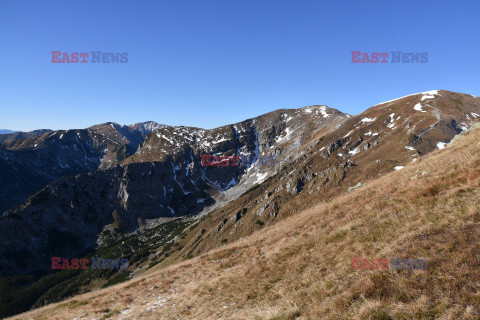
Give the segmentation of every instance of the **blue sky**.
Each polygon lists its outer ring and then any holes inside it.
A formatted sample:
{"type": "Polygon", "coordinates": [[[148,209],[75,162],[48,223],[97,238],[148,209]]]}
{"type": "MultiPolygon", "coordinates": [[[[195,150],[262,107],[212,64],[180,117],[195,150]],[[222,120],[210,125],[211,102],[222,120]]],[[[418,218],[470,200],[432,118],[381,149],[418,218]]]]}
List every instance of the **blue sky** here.
{"type": "Polygon", "coordinates": [[[211,128],[236,122],[281,108],[297,108],[314,104],[325,104],[351,114],[361,113],[370,106],[408,94],[437,89],[443,89],[480,95],[480,40],[479,1],[340,1],[266,0],[124,1],[120,0],[46,1],[0,0],[0,99],[0,128],[18,130],[83,128],[98,123],[110,121],[126,124],[151,120],[170,125],[183,125],[211,128]],[[351,64],[351,50],[365,52],[428,52],[428,64],[351,64]],[[67,52],[128,52],[128,64],[51,64],[51,51],[67,52]]]}

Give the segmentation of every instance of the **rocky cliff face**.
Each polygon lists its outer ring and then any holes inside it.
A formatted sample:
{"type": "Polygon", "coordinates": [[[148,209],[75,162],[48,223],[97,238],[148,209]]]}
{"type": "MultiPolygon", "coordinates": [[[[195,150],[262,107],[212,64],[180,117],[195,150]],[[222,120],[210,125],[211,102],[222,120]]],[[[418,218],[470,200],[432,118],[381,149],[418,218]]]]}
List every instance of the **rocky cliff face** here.
{"type": "Polygon", "coordinates": [[[334,130],[318,135],[304,144],[294,143],[299,135],[294,130],[287,141],[293,144],[290,155],[277,172],[255,188],[242,193],[245,189],[237,190],[242,184],[230,188],[226,194],[241,195],[233,201],[224,205],[198,224],[190,232],[192,237],[181,241],[182,252],[168,258],[172,262],[199,254],[220,245],[224,242],[230,242],[250,234],[264,225],[308,207],[317,201],[327,201],[340,193],[344,193],[353,187],[359,188],[370,180],[393,170],[400,170],[411,162],[420,160],[423,155],[442,148],[456,135],[480,120],[480,98],[468,95],[439,90],[412,95],[377,105],[359,115],[347,118],[334,130]]]}
{"type": "Polygon", "coordinates": [[[139,146],[144,140],[147,135],[155,131],[159,128],[164,128],[169,126],[161,125],[151,121],[144,123],[138,123],[130,126],[115,124],[117,123],[110,122],[92,126],[88,128],[104,136],[109,139],[118,143],[124,147],[120,156],[116,155],[115,157],[108,157],[102,162],[101,168],[109,168],[115,165],[120,161],[130,156],[135,153],[139,146]]]}
{"type": "Polygon", "coordinates": [[[0,193],[0,213],[20,204],[49,183],[60,177],[69,176],[111,167],[119,163],[132,154],[143,140],[147,131],[137,131],[125,126],[124,127],[111,123],[103,125],[99,125],[92,129],[47,131],[40,130],[29,133],[16,133],[8,137],[0,146],[0,182],[2,186],[0,193]]]}
{"type": "MultiPolygon", "coordinates": [[[[36,194],[20,206],[6,212],[0,221],[0,230],[6,230],[0,236],[0,256],[7,258],[2,271],[14,270],[28,272],[35,271],[30,267],[47,270],[50,256],[72,256],[94,248],[102,229],[118,229],[129,232],[149,224],[150,220],[165,217],[174,217],[197,214],[220,199],[224,191],[240,183],[246,188],[261,182],[279,168],[252,168],[251,164],[223,167],[206,167],[201,165],[201,154],[208,153],[221,155],[248,154],[255,161],[259,155],[269,153],[280,157],[280,162],[284,162],[298,155],[292,153],[293,147],[297,148],[308,142],[319,132],[327,132],[349,117],[341,112],[322,106],[316,106],[297,110],[281,110],[233,125],[210,130],[182,127],[162,127],[148,137],[135,154],[124,160],[121,166],[59,179],[36,194]],[[54,239],[66,239],[59,243],[54,239]],[[43,265],[37,261],[46,261],[43,265]]],[[[110,145],[93,148],[94,143],[89,143],[92,155],[90,168],[102,167],[102,162],[109,161],[107,150],[120,150],[129,141],[134,141],[129,127],[117,127],[111,124],[105,124],[89,129],[110,145]],[[105,150],[100,156],[98,150],[105,150]]],[[[82,137],[90,137],[87,131],[61,133],[59,139],[82,137]]],[[[80,149],[74,142],[70,142],[69,149],[80,149]]],[[[22,149],[32,143],[21,141],[22,149]]],[[[61,163],[60,158],[52,161],[61,163]]],[[[47,138],[45,145],[50,145],[47,138]]]]}
{"type": "Polygon", "coordinates": [[[98,236],[107,225],[111,231],[115,229],[126,232],[130,232],[147,223],[149,219],[187,215],[198,213],[201,207],[198,202],[189,199],[202,199],[202,205],[212,203],[211,197],[202,190],[207,188],[202,183],[200,172],[194,179],[194,174],[183,184],[176,183],[186,177],[184,171],[165,163],[142,163],[116,167],[111,169],[69,177],[60,178],[33,196],[22,205],[7,212],[0,220],[0,255],[5,259],[0,268],[1,274],[10,274],[13,269],[18,275],[18,270],[29,272],[48,269],[51,256],[75,257],[95,248],[98,236]]]}
{"type": "Polygon", "coordinates": [[[18,132],[0,133],[0,144],[3,143],[9,143],[16,140],[35,137],[44,134],[44,133],[52,131],[53,130],[47,129],[39,129],[41,130],[36,130],[29,132],[18,132]]]}
{"type": "MultiPolygon", "coordinates": [[[[17,207],[6,212],[0,220],[0,255],[5,262],[2,272],[14,269],[19,273],[33,271],[30,261],[44,261],[52,254],[71,256],[93,248],[101,239],[103,230],[118,230],[130,232],[154,225],[159,218],[199,215],[214,211],[191,232],[200,234],[195,239],[186,239],[183,248],[174,259],[191,256],[217,246],[224,240],[230,241],[249,234],[263,225],[295,212],[300,208],[316,201],[326,200],[383,173],[399,169],[429,152],[442,147],[459,132],[466,129],[480,117],[480,98],[468,95],[439,90],[412,95],[377,105],[356,116],[350,116],[324,106],[314,106],[291,110],[279,110],[235,124],[209,130],[188,127],[146,126],[154,130],[141,142],[142,133],[134,133],[132,128],[108,123],[89,129],[99,136],[91,144],[97,156],[91,165],[104,169],[57,180],[17,207]],[[238,166],[208,167],[201,166],[201,155],[206,153],[221,156],[250,156],[254,163],[242,163],[238,166]],[[262,167],[253,165],[262,156],[277,156],[279,165],[262,167]],[[138,149],[129,157],[127,146],[135,147],[138,142],[138,149]]],[[[33,142],[21,141],[16,144],[24,148],[33,142]]],[[[72,131],[67,133],[81,137],[83,132],[72,131]]],[[[48,267],[48,258],[45,264],[36,264],[40,269],[48,267]]]]}
{"type": "MultiPolygon", "coordinates": [[[[100,253],[118,256],[128,254],[134,264],[125,275],[108,274],[110,280],[126,279],[127,275],[135,275],[158,263],[162,267],[202,253],[248,235],[287,216],[307,208],[317,201],[329,201],[337,195],[368,185],[370,180],[393,170],[400,170],[413,161],[422,161],[422,155],[443,147],[459,132],[463,132],[480,119],[480,97],[440,90],[416,94],[379,104],[356,116],[350,116],[324,106],[313,106],[292,110],[283,109],[237,123],[210,130],[187,127],[171,127],[150,123],[122,126],[108,122],[83,130],[54,131],[24,139],[13,139],[0,147],[0,179],[3,187],[0,200],[22,203],[0,216],[0,275],[5,276],[39,273],[50,272],[51,256],[71,258],[100,253]],[[253,162],[242,162],[237,166],[201,166],[201,154],[249,157],[253,162]],[[261,157],[276,157],[277,165],[258,166],[261,157]],[[19,195],[34,194],[25,201],[14,197],[19,195]]],[[[20,281],[10,296],[24,291],[30,302],[22,302],[23,309],[49,301],[56,301],[82,288],[88,291],[106,278],[100,273],[91,279],[83,273],[66,275],[60,272],[40,279],[27,288],[20,281]],[[67,281],[75,284],[66,291],[62,288],[67,281]]],[[[349,212],[335,212],[340,219],[349,212]]]]}

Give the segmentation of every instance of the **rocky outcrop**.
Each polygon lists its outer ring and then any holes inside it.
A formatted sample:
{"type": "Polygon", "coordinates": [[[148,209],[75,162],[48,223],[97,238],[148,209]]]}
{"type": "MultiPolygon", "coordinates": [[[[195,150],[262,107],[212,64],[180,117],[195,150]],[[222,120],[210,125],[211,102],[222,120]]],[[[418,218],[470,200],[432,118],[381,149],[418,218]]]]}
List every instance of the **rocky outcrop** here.
{"type": "MultiPolygon", "coordinates": [[[[62,146],[81,153],[66,153],[73,158],[67,161],[81,160],[89,166],[71,168],[70,174],[83,169],[93,172],[58,179],[17,207],[6,212],[0,220],[0,231],[0,258],[6,260],[0,271],[16,270],[17,274],[48,269],[48,256],[72,256],[93,249],[104,229],[132,232],[148,222],[159,218],[195,215],[216,202],[219,195],[242,182],[244,188],[249,188],[275,173],[276,168],[254,165],[260,154],[280,154],[281,161],[289,161],[282,157],[312,138],[315,131],[304,131],[309,126],[330,128],[347,117],[342,113],[323,107],[297,110],[279,111],[232,125],[211,130],[183,127],[161,127],[146,138],[133,156],[125,159],[122,165],[98,171],[93,171],[112,159],[108,149],[114,149],[116,156],[130,144],[139,142],[131,128],[110,123],[95,126],[87,130],[72,130],[60,133],[52,132],[52,138],[63,142],[62,146]],[[219,167],[205,167],[201,165],[201,156],[204,152],[219,155],[249,155],[253,163],[241,163],[237,166],[219,167]],[[329,112],[329,120],[325,116],[313,117],[309,114],[316,111],[329,112]],[[91,140],[95,135],[104,139],[108,146],[104,146],[91,140]],[[59,238],[73,239],[56,244],[51,240],[59,238]],[[43,263],[30,264],[32,261],[47,261],[43,263]],[[72,241],[78,242],[78,246],[71,246],[72,241]],[[83,155],[88,154],[89,163],[83,155]]],[[[52,147],[51,163],[45,170],[52,173],[56,164],[63,163],[62,153],[55,149],[56,144],[45,138],[40,149],[30,150],[35,157],[52,147]]],[[[37,163],[49,163],[45,159],[37,163]]],[[[296,189],[301,191],[301,182],[296,189]]],[[[6,150],[11,153],[21,151],[6,150]]]]}
{"type": "Polygon", "coordinates": [[[22,272],[32,271],[21,261],[15,261],[12,257],[23,256],[30,260],[37,252],[79,252],[92,246],[106,227],[131,232],[149,221],[164,217],[175,217],[210,212],[213,205],[223,206],[222,212],[215,212],[214,236],[209,231],[202,235],[206,240],[193,249],[185,248],[195,254],[218,245],[213,239],[225,239],[239,237],[253,231],[256,226],[295,212],[296,206],[320,199],[329,199],[360,181],[366,182],[437,148],[439,142],[446,143],[459,131],[455,128],[466,129],[480,113],[480,102],[478,98],[441,90],[409,96],[375,106],[357,116],[352,117],[323,106],[315,106],[292,110],[279,110],[235,124],[209,130],[187,127],[161,127],[149,134],[130,158],[125,150],[128,129],[109,124],[101,125],[102,130],[115,130],[101,135],[107,140],[119,139],[117,151],[104,154],[99,160],[104,170],[57,180],[18,207],[7,212],[0,222],[0,233],[14,225],[20,232],[17,236],[6,231],[0,238],[0,255],[9,267],[14,265],[22,272]],[[280,164],[274,168],[261,168],[252,165],[201,167],[201,156],[204,152],[220,156],[247,155],[256,160],[260,156],[277,156],[280,164]],[[71,235],[70,239],[83,238],[76,249],[69,246],[49,249],[48,230],[60,229],[71,235]],[[103,165],[113,163],[112,154],[120,166],[103,165]]]}
{"type": "Polygon", "coordinates": [[[15,132],[3,134],[0,134],[0,144],[4,144],[3,143],[7,144],[11,143],[16,140],[35,137],[44,134],[44,133],[52,131],[53,130],[47,129],[39,129],[41,130],[36,130],[29,132],[15,132]]]}
{"type": "Polygon", "coordinates": [[[347,194],[360,188],[364,186],[365,184],[361,182],[358,183],[354,186],[348,188],[347,193],[347,194]]]}
{"type": "MultiPolygon", "coordinates": [[[[393,171],[395,167],[402,167],[424,155],[434,150],[443,148],[460,130],[467,130],[480,116],[480,98],[469,95],[440,90],[411,95],[376,105],[357,116],[347,117],[331,130],[317,135],[312,139],[301,140],[304,135],[289,134],[284,145],[273,148],[282,155],[280,169],[257,187],[245,190],[241,197],[227,204],[213,214],[205,221],[199,223],[197,227],[208,230],[209,225],[218,226],[225,218],[229,218],[218,232],[205,232],[202,237],[202,242],[193,246],[185,245],[185,252],[191,255],[197,255],[221,245],[220,240],[226,239],[230,242],[248,235],[259,226],[256,221],[267,224],[306,208],[317,201],[329,201],[334,197],[362,186],[359,181],[363,184],[382,175],[393,171]],[[239,208],[247,208],[246,214],[239,214],[239,208]]],[[[228,191],[231,192],[240,186],[235,186],[228,191]]],[[[285,134],[279,134],[277,140],[285,134]]]]}
{"type": "Polygon", "coordinates": [[[0,220],[0,260],[4,262],[0,266],[1,274],[9,274],[14,269],[16,274],[48,269],[49,257],[54,256],[74,257],[94,248],[99,235],[105,226],[110,226],[128,232],[134,231],[145,220],[163,217],[173,217],[196,214],[206,205],[212,204],[213,199],[203,190],[209,188],[202,179],[201,168],[196,167],[188,178],[182,177],[182,169],[173,167],[168,163],[143,163],[116,167],[112,169],[69,177],[59,179],[33,196],[22,205],[5,213],[0,220]]]}
{"type": "Polygon", "coordinates": [[[134,153],[147,135],[159,125],[153,122],[138,124],[134,125],[138,130],[112,123],[94,126],[88,129],[76,130],[41,130],[25,133],[20,132],[0,136],[3,142],[0,146],[0,183],[2,187],[0,191],[0,214],[14,206],[19,205],[29,197],[51,182],[58,178],[113,167],[134,153]]]}

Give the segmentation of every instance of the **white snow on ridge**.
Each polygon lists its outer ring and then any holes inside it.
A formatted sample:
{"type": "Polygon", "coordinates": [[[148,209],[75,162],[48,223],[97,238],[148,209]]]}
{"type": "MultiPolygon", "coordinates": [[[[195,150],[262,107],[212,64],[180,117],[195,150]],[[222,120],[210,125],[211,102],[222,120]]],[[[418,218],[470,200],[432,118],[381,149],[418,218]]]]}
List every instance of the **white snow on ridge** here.
{"type": "Polygon", "coordinates": [[[416,151],[416,149],[410,146],[405,146],[405,149],[413,151],[416,151]]]}
{"type": "Polygon", "coordinates": [[[151,121],[150,121],[142,124],[147,132],[153,132],[157,130],[165,127],[165,125],[159,124],[155,122],[151,121]]]}
{"type": "Polygon", "coordinates": [[[432,99],[435,98],[435,95],[439,95],[438,90],[430,90],[432,91],[423,92],[422,95],[423,95],[421,99],[421,101],[428,99],[432,99]]]}
{"type": "Polygon", "coordinates": [[[315,107],[310,107],[303,109],[305,113],[312,113],[312,111],[314,111],[318,114],[319,110],[320,111],[323,117],[326,118],[331,115],[327,113],[327,109],[326,106],[313,106],[315,107]]]}
{"type": "Polygon", "coordinates": [[[390,123],[386,126],[389,128],[394,129],[395,127],[394,119],[395,113],[391,113],[393,114],[390,114],[390,123]]]}
{"type": "Polygon", "coordinates": [[[174,145],[174,141],[167,138],[166,136],[162,135],[158,132],[157,131],[156,135],[158,138],[162,138],[166,140],[172,145],[174,145]]]}
{"type": "Polygon", "coordinates": [[[214,141],[211,143],[215,144],[225,141],[227,141],[231,139],[221,138],[220,140],[214,141]]]}
{"type": "Polygon", "coordinates": [[[437,94],[438,96],[438,91],[440,90],[433,90],[425,92],[412,94],[398,98],[380,103],[376,105],[376,106],[392,102],[408,97],[413,96],[420,94],[422,94],[422,100],[427,99],[433,99],[434,97],[433,95],[437,94]]]}
{"type": "Polygon", "coordinates": [[[364,118],[360,121],[364,123],[372,122],[376,120],[376,117],[372,119],[370,118],[364,118]]]}
{"type": "Polygon", "coordinates": [[[419,103],[418,103],[414,106],[414,110],[416,110],[422,112],[427,112],[422,109],[422,105],[419,103]]]}
{"type": "Polygon", "coordinates": [[[283,137],[277,136],[276,141],[278,143],[286,139],[293,131],[292,131],[288,126],[285,130],[286,135],[283,137]]]}
{"type": "Polygon", "coordinates": [[[355,148],[354,150],[349,151],[349,154],[353,156],[354,155],[360,152],[359,148],[355,148]]]}
{"type": "Polygon", "coordinates": [[[387,103],[402,99],[408,97],[413,96],[418,94],[420,93],[416,93],[414,94],[413,94],[405,96],[391,100],[383,102],[379,104],[376,105],[379,105],[385,104],[387,103]]]}
{"type": "Polygon", "coordinates": [[[447,143],[442,142],[438,142],[437,145],[438,149],[442,150],[443,149],[446,147],[447,143]]]}
{"type": "Polygon", "coordinates": [[[262,174],[261,174],[257,172],[256,174],[257,178],[255,182],[252,184],[257,184],[263,182],[268,176],[268,172],[266,172],[262,174]]]}
{"type": "Polygon", "coordinates": [[[354,130],[352,130],[348,132],[344,137],[345,138],[349,136],[354,130]]]}
{"type": "Polygon", "coordinates": [[[324,106],[322,106],[320,110],[324,118],[327,118],[330,114],[329,115],[326,111],[326,107],[324,106]]]}
{"type": "Polygon", "coordinates": [[[403,166],[396,166],[394,169],[397,171],[402,169],[405,167],[403,166]]]}

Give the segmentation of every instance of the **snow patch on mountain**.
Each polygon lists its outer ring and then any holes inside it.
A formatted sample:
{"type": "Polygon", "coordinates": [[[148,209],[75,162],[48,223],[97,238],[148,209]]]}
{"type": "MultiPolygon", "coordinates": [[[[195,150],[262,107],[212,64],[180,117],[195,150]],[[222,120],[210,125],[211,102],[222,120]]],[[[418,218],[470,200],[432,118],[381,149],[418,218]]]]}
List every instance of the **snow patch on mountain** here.
{"type": "Polygon", "coordinates": [[[376,120],[376,117],[372,119],[372,118],[365,117],[367,118],[363,118],[361,121],[361,122],[366,123],[372,122],[376,120]]]}
{"type": "Polygon", "coordinates": [[[408,97],[420,94],[418,93],[414,93],[416,94],[413,94],[405,96],[391,100],[385,101],[376,105],[376,106],[392,102],[408,97]]]}
{"type": "Polygon", "coordinates": [[[358,148],[356,148],[353,150],[349,151],[349,154],[352,156],[360,152],[360,148],[356,147],[358,148]]]}
{"type": "Polygon", "coordinates": [[[330,114],[329,115],[326,111],[326,107],[324,106],[322,106],[320,110],[324,118],[327,118],[330,114]]]}
{"type": "Polygon", "coordinates": [[[427,112],[422,109],[422,105],[419,103],[418,103],[414,106],[414,110],[422,112],[427,112]]]}
{"type": "Polygon", "coordinates": [[[447,144],[447,143],[442,142],[438,142],[437,144],[437,148],[441,150],[445,148],[447,144]]]}
{"type": "Polygon", "coordinates": [[[432,91],[423,92],[422,95],[421,101],[429,99],[434,99],[435,97],[435,95],[439,95],[438,90],[430,90],[432,91]]]}

